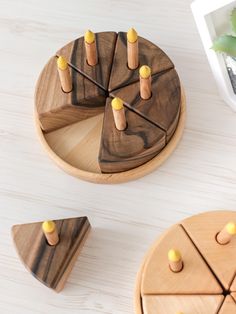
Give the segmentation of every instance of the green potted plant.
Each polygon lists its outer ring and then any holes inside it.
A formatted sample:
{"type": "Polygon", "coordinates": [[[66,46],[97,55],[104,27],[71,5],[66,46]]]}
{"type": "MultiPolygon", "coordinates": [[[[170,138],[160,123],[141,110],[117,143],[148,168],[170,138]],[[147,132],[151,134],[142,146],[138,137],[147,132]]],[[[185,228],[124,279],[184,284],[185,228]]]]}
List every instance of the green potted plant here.
{"type": "Polygon", "coordinates": [[[218,37],[213,41],[213,44],[212,49],[217,52],[223,53],[225,56],[225,60],[228,72],[232,85],[235,95],[236,93],[236,9],[235,7],[232,11],[230,18],[231,26],[231,30],[232,30],[231,34],[225,34],[218,37]]]}

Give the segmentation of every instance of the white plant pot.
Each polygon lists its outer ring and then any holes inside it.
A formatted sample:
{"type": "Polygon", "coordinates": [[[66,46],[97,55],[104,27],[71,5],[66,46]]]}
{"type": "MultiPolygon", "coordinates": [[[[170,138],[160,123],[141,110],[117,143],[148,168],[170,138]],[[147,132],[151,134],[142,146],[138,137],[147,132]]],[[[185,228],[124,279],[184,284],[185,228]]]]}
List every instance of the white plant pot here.
{"type": "Polygon", "coordinates": [[[191,6],[192,10],[208,59],[209,62],[220,93],[225,102],[230,105],[232,109],[236,111],[236,95],[233,88],[227,67],[226,62],[227,62],[225,56],[222,54],[214,52],[214,50],[210,49],[212,47],[214,39],[219,36],[230,32],[230,15],[232,11],[236,6],[236,1],[228,0],[195,0],[191,6]]]}

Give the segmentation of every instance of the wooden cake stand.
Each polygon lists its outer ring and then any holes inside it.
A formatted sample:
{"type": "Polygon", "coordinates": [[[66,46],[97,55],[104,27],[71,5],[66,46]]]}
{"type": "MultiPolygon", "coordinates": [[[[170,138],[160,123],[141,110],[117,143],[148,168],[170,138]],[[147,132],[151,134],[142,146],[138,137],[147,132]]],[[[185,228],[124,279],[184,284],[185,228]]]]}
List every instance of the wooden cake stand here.
{"type": "Polygon", "coordinates": [[[135,292],[135,314],[157,314],[161,313],[170,314],[176,313],[191,314],[203,314],[230,314],[236,313],[236,226],[236,211],[215,211],[205,213],[189,218],[170,228],[157,240],[147,253],[145,257],[137,277],[135,292]],[[180,251],[182,267],[177,273],[171,270],[168,257],[168,253],[170,249],[176,249],[180,251]],[[229,237],[224,245],[219,243],[219,236],[224,237],[229,237]],[[230,224],[230,231],[226,231],[230,224]]]}
{"type": "Polygon", "coordinates": [[[173,152],[181,138],[185,124],[186,104],[184,91],[179,80],[173,64],[169,58],[160,48],[143,38],[139,36],[139,63],[149,65],[152,70],[152,98],[146,101],[141,99],[139,93],[139,70],[130,70],[127,66],[127,60],[126,33],[101,32],[96,34],[98,58],[98,64],[92,67],[87,64],[84,49],[84,37],[75,40],[58,51],[55,57],[51,58],[41,73],[37,84],[35,96],[35,118],[37,130],[40,140],[49,155],[58,166],[71,175],[95,183],[118,183],[136,179],[150,173],[164,162],[173,152]],[[67,58],[73,83],[73,89],[71,93],[63,93],[58,76],[56,64],[57,57],[61,55],[67,58]],[[128,127],[123,131],[118,131],[115,127],[110,104],[113,97],[118,97],[123,100],[128,127]]]}

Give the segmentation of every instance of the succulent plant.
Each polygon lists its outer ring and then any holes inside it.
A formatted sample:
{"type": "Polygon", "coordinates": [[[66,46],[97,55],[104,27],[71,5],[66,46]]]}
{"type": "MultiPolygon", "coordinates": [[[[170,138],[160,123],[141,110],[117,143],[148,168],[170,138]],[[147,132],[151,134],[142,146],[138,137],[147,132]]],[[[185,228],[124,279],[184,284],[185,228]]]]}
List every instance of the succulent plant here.
{"type": "Polygon", "coordinates": [[[225,53],[230,56],[232,57],[236,57],[236,8],[234,8],[231,14],[230,19],[232,31],[232,34],[227,34],[220,36],[214,40],[212,48],[214,51],[219,52],[225,53]]]}

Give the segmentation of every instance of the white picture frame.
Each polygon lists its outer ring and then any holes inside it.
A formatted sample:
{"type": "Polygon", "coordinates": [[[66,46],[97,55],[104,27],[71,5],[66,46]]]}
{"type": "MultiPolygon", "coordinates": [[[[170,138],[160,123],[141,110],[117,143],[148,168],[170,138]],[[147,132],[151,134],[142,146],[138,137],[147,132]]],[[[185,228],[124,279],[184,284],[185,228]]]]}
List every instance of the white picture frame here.
{"type": "Polygon", "coordinates": [[[195,0],[191,5],[191,7],[205,50],[207,56],[215,79],[221,96],[228,105],[236,112],[236,95],[233,90],[233,89],[228,73],[224,58],[222,54],[216,52],[212,49],[213,41],[217,36],[222,35],[230,31],[230,14],[232,9],[236,7],[236,1],[228,0],[195,0]]]}

